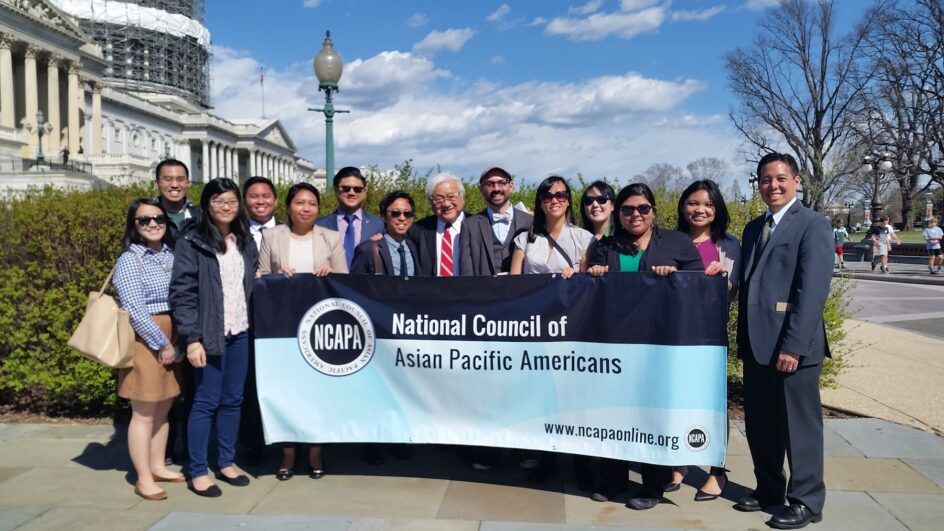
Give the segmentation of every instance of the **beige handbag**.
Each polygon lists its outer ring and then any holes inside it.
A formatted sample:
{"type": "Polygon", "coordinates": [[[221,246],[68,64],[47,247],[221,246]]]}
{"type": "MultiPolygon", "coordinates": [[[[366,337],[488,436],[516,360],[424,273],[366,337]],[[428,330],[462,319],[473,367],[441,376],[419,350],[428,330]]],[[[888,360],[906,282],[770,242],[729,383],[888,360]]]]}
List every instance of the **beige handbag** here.
{"type": "Polygon", "coordinates": [[[120,308],[113,297],[105,294],[105,290],[112,278],[114,271],[114,267],[105,280],[100,291],[90,293],[84,315],[67,344],[83,355],[106,366],[113,368],[131,368],[133,361],[135,333],[131,325],[128,312],[120,308]]]}

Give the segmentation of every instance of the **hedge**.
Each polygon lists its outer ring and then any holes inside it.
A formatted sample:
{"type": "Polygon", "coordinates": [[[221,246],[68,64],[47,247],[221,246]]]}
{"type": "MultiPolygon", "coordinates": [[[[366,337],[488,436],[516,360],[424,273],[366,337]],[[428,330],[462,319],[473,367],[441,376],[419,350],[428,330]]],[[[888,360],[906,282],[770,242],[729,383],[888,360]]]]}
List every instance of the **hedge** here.
{"type": "MultiPolygon", "coordinates": [[[[83,416],[111,414],[119,408],[115,372],[83,358],[65,344],[80,319],[90,290],[98,289],[117,257],[126,207],[135,198],[156,196],[152,183],[90,191],[68,191],[50,188],[33,191],[0,205],[0,265],[6,277],[0,289],[0,375],[0,403],[4,408],[53,415],[83,416]]],[[[825,314],[834,357],[824,367],[822,384],[834,385],[845,351],[842,321],[848,316],[843,300],[845,285],[841,282],[832,290],[825,314]]],[[[417,176],[407,162],[399,167],[400,173],[383,184],[372,181],[368,187],[367,209],[375,213],[381,197],[392,189],[404,189],[416,199],[419,218],[431,212],[424,198],[426,176],[417,176]]],[[[675,227],[678,192],[660,192],[657,202],[658,219],[662,226],[675,227]]],[[[764,208],[756,199],[745,204],[731,203],[733,233],[764,208]]],[[[730,324],[729,377],[734,390],[740,386],[740,370],[733,333],[737,309],[732,307],[730,324]]],[[[466,183],[466,211],[475,212],[484,208],[484,201],[473,182],[466,183]]],[[[533,207],[535,185],[517,185],[511,200],[533,207]]],[[[322,199],[322,214],[332,211],[337,200],[329,191],[322,199]]],[[[575,207],[585,183],[580,179],[574,183],[575,207]]],[[[197,203],[201,188],[195,184],[189,195],[197,203]]],[[[279,219],[285,219],[285,205],[280,203],[276,212],[279,219]]],[[[278,186],[279,197],[283,198],[288,186],[278,186]]]]}

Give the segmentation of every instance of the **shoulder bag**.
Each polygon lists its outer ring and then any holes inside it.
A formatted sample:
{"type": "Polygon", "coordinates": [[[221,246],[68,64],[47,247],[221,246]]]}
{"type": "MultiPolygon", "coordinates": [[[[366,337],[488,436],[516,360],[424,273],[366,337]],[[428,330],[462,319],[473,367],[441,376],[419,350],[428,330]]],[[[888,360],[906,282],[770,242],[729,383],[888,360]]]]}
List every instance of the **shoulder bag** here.
{"type": "Polygon", "coordinates": [[[130,368],[133,363],[133,357],[135,333],[131,325],[128,312],[120,308],[112,296],[105,294],[105,290],[114,273],[114,267],[106,278],[100,291],[90,293],[84,315],[75,331],[66,343],[83,355],[106,366],[113,368],[130,368]]]}

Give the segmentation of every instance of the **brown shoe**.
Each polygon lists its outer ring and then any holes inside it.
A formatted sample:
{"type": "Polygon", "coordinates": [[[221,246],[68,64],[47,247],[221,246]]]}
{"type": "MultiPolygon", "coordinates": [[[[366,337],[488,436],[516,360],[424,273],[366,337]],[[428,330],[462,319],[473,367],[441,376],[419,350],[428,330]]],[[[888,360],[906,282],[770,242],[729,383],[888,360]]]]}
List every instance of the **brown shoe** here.
{"type": "Polygon", "coordinates": [[[166,499],[167,495],[166,491],[162,490],[158,492],[151,494],[145,494],[135,485],[134,493],[139,496],[147,500],[154,501],[158,501],[166,499]]]}
{"type": "Polygon", "coordinates": [[[174,477],[163,477],[156,475],[152,475],[154,482],[178,483],[183,483],[186,481],[186,477],[182,474],[178,476],[174,477]]]}

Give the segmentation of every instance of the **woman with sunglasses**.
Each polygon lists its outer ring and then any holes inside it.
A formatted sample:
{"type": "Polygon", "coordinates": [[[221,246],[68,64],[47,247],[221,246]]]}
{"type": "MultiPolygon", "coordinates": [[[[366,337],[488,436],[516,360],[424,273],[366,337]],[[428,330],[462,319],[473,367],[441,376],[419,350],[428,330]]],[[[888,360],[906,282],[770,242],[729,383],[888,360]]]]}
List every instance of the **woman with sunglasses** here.
{"type": "Polygon", "coordinates": [[[205,185],[200,199],[201,217],[182,233],[177,244],[169,297],[180,337],[186,345],[187,359],[193,367],[194,396],[188,423],[189,489],[200,496],[217,498],[223,491],[210,479],[207,454],[212,424],[215,419],[218,449],[216,478],[233,486],[247,486],[250,480],[234,466],[235,450],[244,386],[248,368],[249,326],[248,305],[258,260],[258,251],[249,230],[247,216],[242,204],[239,186],[228,178],[215,178],[205,185]]]}
{"type": "Polygon", "coordinates": [[[119,396],[130,400],[132,413],[128,431],[129,454],[137,476],[134,492],[146,500],[161,500],[167,497],[166,491],[157,486],[156,482],[184,482],[183,474],[168,470],[165,465],[165,449],[168,436],[168,412],[176,396],[180,394],[179,374],[174,343],[176,338],[168,300],[168,287],[174,262],[174,239],[168,228],[167,212],[157,199],[137,199],[128,208],[122,245],[123,250],[115,265],[114,282],[122,308],[128,312],[135,335],[133,367],[119,370],[119,396]]]}
{"type": "MultiPolygon", "coordinates": [[[[679,270],[702,271],[703,267],[700,255],[686,234],[676,231],[659,228],[655,221],[655,199],[649,187],[641,182],[624,187],[618,194],[615,202],[618,207],[613,226],[613,234],[593,243],[587,253],[588,272],[592,275],[601,276],[608,272],[652,272],[660,276],[667,276],[679,270]]],[[[672,467],[642,463],[641,470],[643,489],[628,501],[627,507],[638,510],[650,509],[658,504],[664,492],[664,488],[672,479],[672,467]]],[[[612,462],[604,474],[609,482],[606,494],[609,498],[625,489],[628,464],[612,462]]]]}
{"type": "MultiPolygon", "coordinates": [[[[704,272],[710,276],[724,272],[728,277],[729,301],[733,300],[736,290],[736,284],[731,280],[737,278],[741,252],[738,240],[732,235],[727,233],[729,218],[724,199],[717,184],[710,180],[700,180],[694,182],[685,189],[679,198],[677,230],[688,235],[698,251],[706,268],[704,272]]],[[[705,483],[696,491],[694,501],[710,501],[718,498],[727,484],[726,469],[712,466],[705,483]]],[[[678,467],[674,469],[672,481],[664,488],[667,493],[678,490],[688,471],[688,467],[678,467]]]]}
{"type": "MultiPolygon", "coordinates": [[[[344,250],[338,232],[314,225],[319,215],[320,195],[317,189],[311,184],[303,182],[293,185],[288,191],[285,201],[288,212],[288,223],[264,230],[257,275],[282,274],[288,276],[296,274],[313,274],[317,276],[325,276],[331,273],[348,273],[348,268],[344,250]]],[[[275,477],[283,482],[293,477],[296,458],[296,444],[286,442],[282,447],[282,458],[275,477]]],[[[320,479],[325,473],[321,445],[309,445],[308,452],[309,478],[320,479]]]]}
{"type": "Polygon", "coordinates": [[[598,180],[590,184],[585,190],[581,199],[581,216],[583,228],[591,232],[598,241],[611,233],[611,222],[615,199],[615,193],[611,186],[604,181],[598,180]]]}

